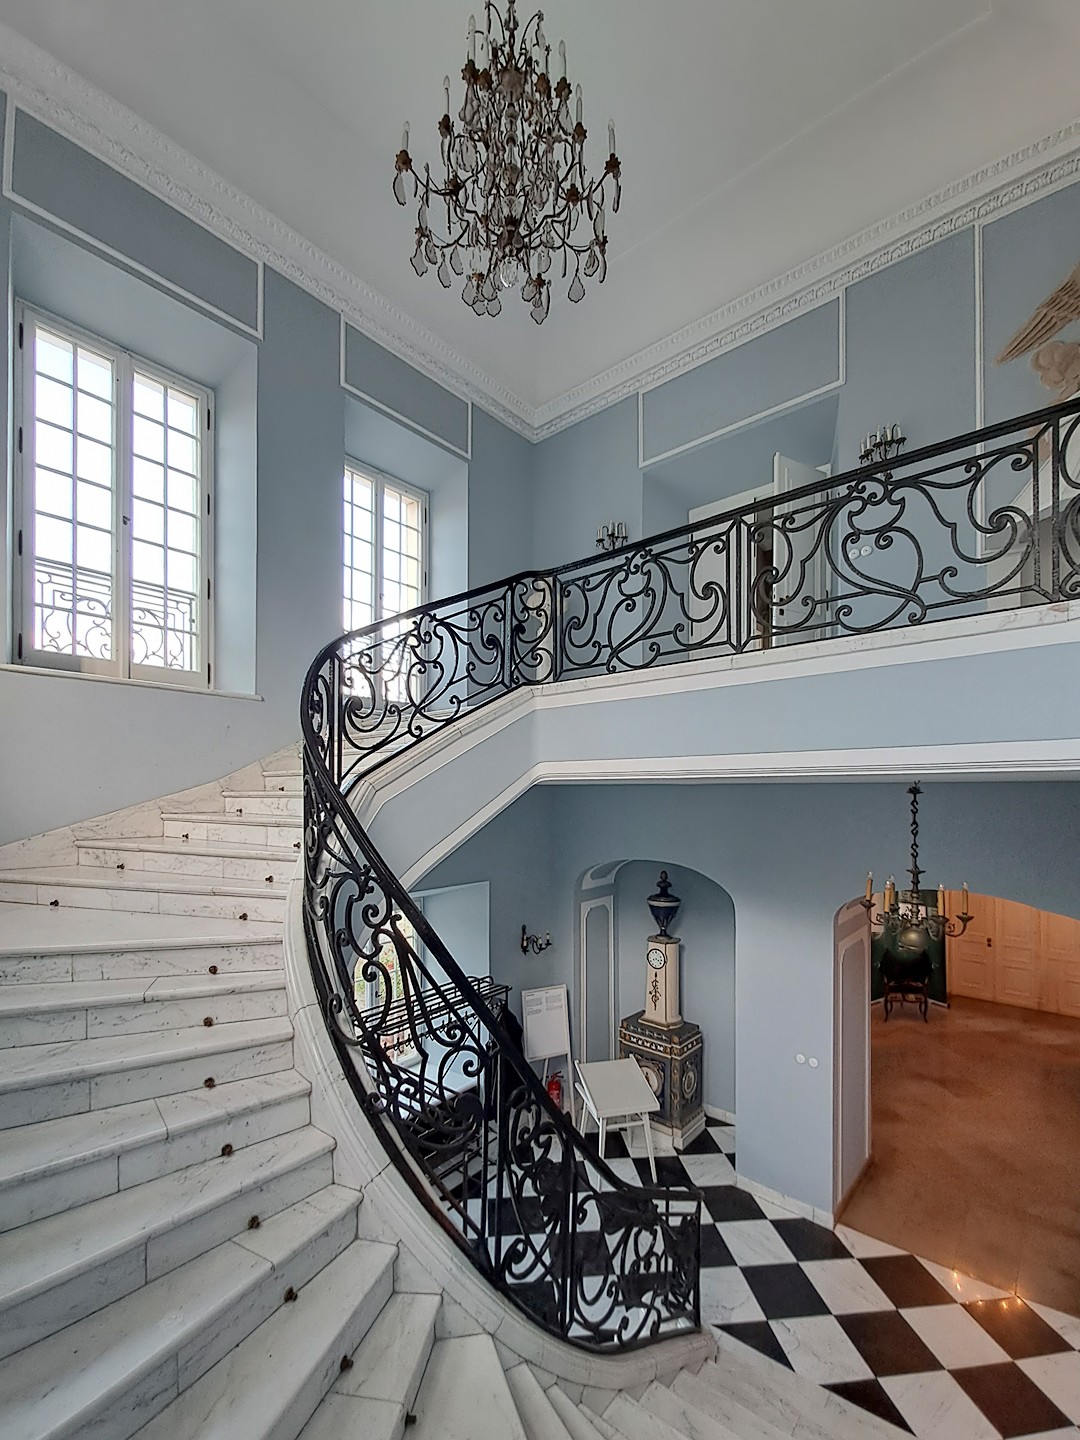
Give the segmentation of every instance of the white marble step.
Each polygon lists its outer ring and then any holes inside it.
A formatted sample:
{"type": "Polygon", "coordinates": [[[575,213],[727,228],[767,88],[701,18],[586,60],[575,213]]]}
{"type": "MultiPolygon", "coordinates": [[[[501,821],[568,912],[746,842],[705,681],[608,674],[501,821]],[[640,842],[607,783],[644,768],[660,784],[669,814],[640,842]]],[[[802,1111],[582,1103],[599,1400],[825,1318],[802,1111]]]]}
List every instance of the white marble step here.
{"type": "Polygon", "coordinates": [[[280,883],[291,879],[300,857],[298,852],[277,847],[205,842],[186,842],[176,839],[148,838],[122,841],[77,841],[78,864],[93,871],[109,871],[161,875],[193,875],[221,880],[251,883],[265,882],[268,876],[280,883]]]}
{"type": "Polygon", "coordinates": [[[398,1293],[391,1296],[378,1317],[302,1433],[301,1440],[399,1440],[419,1390],[435,1338],[435,1324],[441,1301],[440,1295],[398,1293]]]}
{"type": "Polygon", "coordinates": [[[231,1145],[234,1151],[309,1124],[310,1082],[293,1069],[156,1099],[148,1099],[7,1130],[0,1148],[0,1233],[220,1155],[224,1146],[231,1145]]]}
{"type": "Polygon", "coordinates": [[[341,1362],[361,1341],[392,1293],[396,1247],[358,1239],[264,1323],[140,1431],[138,1440],[251,1440],[295,1440],[340,1371],[341,1362]]]}
{"type": "Polygon", "coordinates": [[[90,908],[217,918],[282,922],[288,881],[256,884],[177,876],[128,874],[124,872],[100,871],[76,865],[0,872],[0,900],[54,907],[90,908]]]}
{"type": "Polygon", "coordinates": [[[584,1410],[573,1402],[570,1398],[556,1383],[546,1391],[547,1398],[561,1419],[572,1440],[603,1440],[600,1430],[595,1422],[595,1417],[585,1414],[584,1410]]]}
{"type": "Polygon", "coordinates": [[[443,1339],[434,1344],[416,1403],[417,1422],[411,1432],[412,1440],[528,1440],[492,1339],[488,1334],[473,1336],[443,1339]]]}
{"type": "Polygon", "coordinates": [[[681,1376],[674,1388],[705,1408],[707,1389],[740,1404],[788,1433],[797,1423],[800,1440],[896,1440],[903,1433],[892,1425],[724,1335],[716,1358],[701,1367],[691,1387],[683,1388],[681,1376]]]}
{"type": "MultiPolygon", "coordinates": [[[[79,949],[61,948],[45,950],[0,950],[0,986],[136,978],[149,980],[171,976],[218,974],[233,975],[283,969],[283,949],[279,926],[273,925],[274,934],[254,935],[248,943],[161,940],[128,945],[94,944],[79,949]]],[[[29,911],[35,907],[18,906],[29,911]]]]}
{"type": "Polygon", "coordinates": [[[252,818],[261,818],[269,816],[290,816],[299,819],[303,813],[303,792],[297,784],[286,788],[279,785],[273,790],[227,791],[223,793],[225,813],[252,818]]]}
{"type": "Polygon", "coordinates": [[[226,844],[240,846],[257,846],[277,850],[299,850],[298,842],[302,834],[302,819],[298,816],[287,815],[265,816],[239,815],[218,811],[167,813],[162,816],[164,838],[186,843],[226,844]]]}
{"type": "Polygon", "coordinates": [[[278,1310],[289,1289],[300,1290],[356,1240],[359,1193],[335,1185],[321,1191],[142,1288],[0,1364],[0,1436],[30,1440],[126,1440],[278,1310]]]}
{"type": "Polygon", "coordinates": [[[506,1370],[506,1379],[520,1419],[529,1440],[571,1440],[571,1432],[564,1423],[531,1369],[523,1362],[506,1370]]]}
{"type": "Polygon", "coordinates": [[[708,1429],[698,1437],[693,1429],[686,1431],[676,1428],[647,1409],[627,1394],[620,1394],[612,1401],[604,1412],[602,1419],[621,1440],[719,1440],[722,1435],[728,1440],[740,1440],[740,1436],[727,1431],[708,1429]]]}
{"type": "Polygon", "coordinates": [[[273,970],[229,976],[204,974],[143,979],[136,978],[36,984],[26,983],[0,988],[0,1048],[196,1026],[282,1016],[287,1012],[283,972],[273,970]]]}
{"type": "Polygon", "coordinates": [[[250,1228],[258,1228],[265,1219],[332,1184],[333,1139],[310,1127],[246,1147],[230,1156],[222,1156],[30,1224],[0,1236],[0,1356],[6,1356],[60,1330],[250,1228]]]}
{"type": "MultiPolygon", "coordinates": [[[[626,1436],[622,1435],[611,1423],[601,1416],[597,1415],[583,1403],[579,1408],[583,1416],[587,1417],[602,1440],[627,1440],[626,1436]]],[[[681,1435],[678,1440],[686,1440],[681,1435]]]]}
{"type": "Polygon", "coordinates": [[[647,1388],[640,1402],[642,1408],[691,1440],[788,1440],[792,1431],[781,1429],[735,1402],[721,1397],[705,1396],[709,1408],[705,1409],[675,1388],[684,1377],[680,1374],[671,1390],[653,1381],[647,1388]]]}
{"type": "Polygon", "coordinates": [[[185,1029],[167,1036],[154,1032],[22,1047],[6,1050],[0,1072],[0,1130],[149,1098],[180,1093],[204,1085],[209,1089],[231,1081],[292,1068],[292,1025],[286,1017],[185,1029]]]}

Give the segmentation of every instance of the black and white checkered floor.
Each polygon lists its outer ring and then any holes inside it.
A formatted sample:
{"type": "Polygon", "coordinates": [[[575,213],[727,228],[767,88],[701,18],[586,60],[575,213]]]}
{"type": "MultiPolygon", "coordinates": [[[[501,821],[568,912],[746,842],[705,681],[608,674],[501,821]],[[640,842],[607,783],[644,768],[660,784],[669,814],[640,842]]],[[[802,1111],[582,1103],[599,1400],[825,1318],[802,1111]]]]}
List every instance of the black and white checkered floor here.
{"type": "MultiPolygon", "coordinates": [[[[702,1235],[702,1321],[925,1440],[997,1440],[1001,1437],[1029,1436],[1047,1440],[1080,1435],[1080,1321],[997,1290],[842,1227],[835,1232],[758,1199],[734,1185],[735,1128],[710,1121],[706,1132],[683,1154],[657,1157],[658,1180],[663,1184],[691,1184],[703,1189],[710,1221],[702,1235]]],[[[647,1162],[615,1135],[607,1144],[608,1161],[625,1179],[651,1184],[647,1162]]]]}

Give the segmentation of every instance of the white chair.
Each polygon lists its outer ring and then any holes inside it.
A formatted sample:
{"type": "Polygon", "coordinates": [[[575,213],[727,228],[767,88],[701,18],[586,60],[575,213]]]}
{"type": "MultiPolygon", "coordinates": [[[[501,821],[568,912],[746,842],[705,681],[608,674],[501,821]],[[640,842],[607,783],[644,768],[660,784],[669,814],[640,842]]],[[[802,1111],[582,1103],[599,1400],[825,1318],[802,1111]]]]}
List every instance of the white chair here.
{"type": "Polygon", "coordinates": [[[651,1133],[650,1114],[658,1110],[660,1105],[636,1060],[628,1058],[619,1060],[596,1062],[574,1062],[578,1077],[577,1089],[583,1105],[582,1133],[586,1131],[588,1115],[596,1121],[599,1132],[598,1148],[601,1158],[605,1158],[606,1137],[609,1130],[628,1131],[640,1125],[643,1129],[646,1149],[653,1181],[658,1183],[651,1133]]]}

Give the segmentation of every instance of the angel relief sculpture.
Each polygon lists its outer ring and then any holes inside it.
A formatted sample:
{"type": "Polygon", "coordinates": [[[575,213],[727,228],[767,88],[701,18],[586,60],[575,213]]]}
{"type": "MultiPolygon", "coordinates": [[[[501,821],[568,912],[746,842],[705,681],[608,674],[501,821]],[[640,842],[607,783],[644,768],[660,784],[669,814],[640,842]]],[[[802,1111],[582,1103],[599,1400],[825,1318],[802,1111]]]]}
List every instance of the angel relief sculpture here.
{"type": "Polygon", "coordinates": [[[1004,364],[1031,352],[1031,368],[1047,388],[1055,392],[1058,400],[1064,402],[1080,393],[1080,342],[1057,340],[1053,338],[1070,323],[1080,319],[1080,265],[1077,265],[1061,286],[1045,299],[995,359],[997,364],[1004,364]]]}

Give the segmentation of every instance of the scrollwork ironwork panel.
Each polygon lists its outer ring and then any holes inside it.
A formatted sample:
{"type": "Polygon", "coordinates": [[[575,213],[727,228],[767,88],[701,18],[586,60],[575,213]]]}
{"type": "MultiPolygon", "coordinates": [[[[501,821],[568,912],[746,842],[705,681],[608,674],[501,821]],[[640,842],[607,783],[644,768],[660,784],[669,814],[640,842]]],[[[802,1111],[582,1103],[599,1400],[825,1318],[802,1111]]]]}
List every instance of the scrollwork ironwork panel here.
{"type": "Polygon", "coordinates": [[[783,494],[555,571],[527,573],[410,612],[334,641],[315,659],[303,687],[305,923],[312,970],[329,1029],[359,1102],[415,1192],[492,1283],[548,1332],[588,1349],[625,1349],[698,1325],[701,1195],[693,1190],[633,1187],[620,1180],[553,1106],[525,1058],[498,986],[465,975],[358,823],[349,795],[358,780],[446,727],[525,686],[918,625],[937,619],[1080,598],[1080,400],[783,494]]]}

